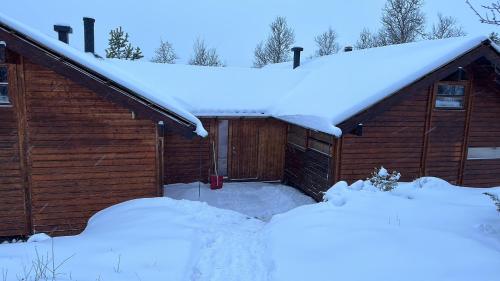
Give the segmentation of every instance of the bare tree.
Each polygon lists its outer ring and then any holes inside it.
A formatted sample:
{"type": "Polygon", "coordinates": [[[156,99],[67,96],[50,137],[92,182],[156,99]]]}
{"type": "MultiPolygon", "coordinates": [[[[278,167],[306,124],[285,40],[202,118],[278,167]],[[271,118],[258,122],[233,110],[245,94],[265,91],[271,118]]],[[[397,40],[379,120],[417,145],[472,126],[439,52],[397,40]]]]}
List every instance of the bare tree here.
{"type": "Polygon", "coordinates": [[[488,24],[496,25],[500,25],[500,0],[498,0],[488,5],[481,5],[481,7],[485,10],[482,14],[471,4],[469,0],[465,1],[474,12],[479,18],[480,22],[488,24]]]}
{"type": "Polygon", "coordinates": [[[489,36],[490,40],[492,40],[495,44],[500,45],[500,34],[496,32],[491,32],[489,36]]]}
{"type": "Polygon", "coordinates": [[[322,56],[331,55],[339,52],[340,48],[340,47],[337,41],[337,37],[338,37],[335,31],[330,27],[329,28],[329,29],[323,33],[315,37],[315,41],[318,48],[316,51],[316,56],[322,56]]]}
{"type": "Polygon", "coordinates": [[[381,21],[383,26],[383,32],[387,37],[386,39],[389,44],[401,44],[416,41],[420,36],[424,35],[425,23],[425,16],[422,10],[424,2],[423,0],[388,0],[384,7],[381,21]]]}
{"type": "Polygon", "coordinates": [[[151,62],[160,63],[175,64],[175,60],[179,58],[177,56],[173,47],[172,44],[167,41],[160,40],[160,46],[155,50],[155,54],[153,58],[152,57],[151,62]]]}
{"type": "Polygon", "coordinates": [[[379,47],[388,45],[387,38],[386,34],[385,34],[383,29],[380,30],[376,33],[372,33],[368,28],[364,28],[362,32],[361,31],[360,36],[354,47],[357,49],[363,49],[379,47]]]}
{"type": "Polygon", "coordinates": [[[295,38],[293,29],[289,27],[285,17],[278,17],[270,24],[271,32],[265,42],[260,42],[256,47],[254,53],[254,66],[259,68],[271,63],[279,63],[287,61],[290,59],[290,48],[294,42],[295,38]]]}
{"type": "Polygon", "coordinates": [[[195,42],[193,46],[193,51],[194,53],[192,57],[189,61],[189,65],[211,66],[218,67],[224,67],[225,65],[221,60],[215,48],[208,48],[203,40],[198,38],[195,42]]]}
{"type": "Polygon", "coordinates": [[[444,16],[440,13],[438,13],[438,22],[432,26],[431,33],[426,37],[429,39],[441,39],[455,37],[459,37],[467,35],[465,31],[463,30],[462,26],[458,25],[457,18],[444,16]]]}

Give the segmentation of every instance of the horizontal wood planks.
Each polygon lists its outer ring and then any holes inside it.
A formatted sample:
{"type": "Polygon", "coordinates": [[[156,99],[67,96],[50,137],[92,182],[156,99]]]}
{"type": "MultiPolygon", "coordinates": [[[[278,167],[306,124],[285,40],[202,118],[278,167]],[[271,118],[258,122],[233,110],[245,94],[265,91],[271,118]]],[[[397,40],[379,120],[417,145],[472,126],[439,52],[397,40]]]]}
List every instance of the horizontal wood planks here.
{"type": "Polygon", "coordinates": [[[47,69],[27,61],[24,66],[25,88],[27,111],[29,153],[28,160],[30,172],[33,227],[34,232],[46,232],[57,235],[78,233],[84,228],[88,219],[96,212],[112,205],[135,198],[157,196],[159,188],[156,153],[156,124],[150,120],[140,120],[134,119],[131,111],[106,100],[86,88],[47,69]]]}
{"type": "MultiPolygon", "coordinates": [[[[274,181],[281,180],[283,176],[284,156],[286,133],[286,124],[278,120],[266,118],[246,118],[244,119],[230,119],[229,136],[235,138],[229,142],[229,150],[234,144],[235,152],[230,154],[228,166],[230,179],[250,178],[263,181],[274,181]],[[244,154],[251,157],[244,158],[238,157],[244,154]]],[[[217,147],[217,127],[218,118],[203,118],[202,122],[209,133],[209,137],[188,139],[178,135],[167,134],[165,138],[165,172],[164,180],[165,184],[178,183],[188,183],[196,181],[207,182],[209,174],[213,169],[213,159],[212,143],[217,147]]]]}
{"type": "Polygon", "coordinates": [[[25,235],[29,233],[26,228],[27,219],[25,207],[25,186],[23,180],[23,174],[20,157],[21,157],[19,141],[18,118],[17,110],[18,106],[17,100],[16,65],[9,65],[9,71],[8,75],[9,85],[9,98],[12,105],[4,105],[0,106],[0,236],[10,236],[25,235]]]}
{"type": "MultiPolygon", "coordinates": [[[[284,182],[289,185],[299,189],[316,200],[321,201],[323,196],[323,192],[327,191],[331,184],[334,177],[333,173],[334,169],[333,168],[334,159],[328,155],[308,148],[307,147],[307,141],[300,143],[305,143],[306,147],[300,147],[294,144],[289,141],[286,145],[284,176],[284,182]]],[[[301,130],[294,125],[290,125],[290,129],[292,132],[301,130]]],[[[311,133],[307,131],[304,137],[308,138],[307,135],[311,133]]]]}
{"type": "MultiPolygon", "coordinates": [[[[474,75],[472,109],[469,128],[469,136],[468,147],[500,147],[500,87],[495,80],[495,75],[491,66],[478,64],[474,66],[474,75]]],[[[500,159],[493,159],[489,160],[466,160],[465,165],[463,179],[463,184],[467,186],[489,187],[494,186],[500,186],[500,159]]]]}
{"type": "MultiPolygon", "coordinates": [[[[197,137],[190,139],[174,133],[168,132],[165,137],[164,159],[165,163],[164,180],[164,184],[183,183],[189,183],[197,181],[207,182],[209,176],[209,172],[212,166],[212,148],[210,138],[205,138],[197,137]]],[[[213,124],[216,120],[210,119],[202,120],[204,128],[212,135],[214,129],[213,124]]]]}
{"type": "Polygon", "coordinates": [[[384,167],[391,170],[398,170],[402,175],[402,180],[413,180],[421,175],[421,162],[424,149],[424,138],[429,90],[423,90],[415,94],[411,95],[388,108],[384,111],[363,124],[363,136],[357,136],[344,132],[341,153],[341,159],[338,178],[351,182],[369,177],[374,168],[384,167]]]}

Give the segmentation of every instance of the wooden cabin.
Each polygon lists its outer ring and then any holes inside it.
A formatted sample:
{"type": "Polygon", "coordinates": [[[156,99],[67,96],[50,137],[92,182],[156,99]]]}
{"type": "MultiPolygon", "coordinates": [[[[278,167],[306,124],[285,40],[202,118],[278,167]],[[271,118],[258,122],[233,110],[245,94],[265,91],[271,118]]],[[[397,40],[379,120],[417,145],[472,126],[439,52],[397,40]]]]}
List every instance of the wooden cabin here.
{"type": "MultiPolygon", "coordinates": [[[[163,184],[207,181],[209,176],[216,173],[234,181],[264,181],[283,182],[301,190],[317,200],[321,200],[323,192],[339,180],[353,181],[366,178],[377,166],[398,170],[406,181],[423,176],[437,176],[455,184],[479,187],[500,186],[500,110],[500,48],[485,38],[464,38],[422,42],[340,54],[311,60],[299,66],[300,58],[295,58],[293,68],[287,63],[262,69],[216,68],[105,60],[94,56],[92,38],[86,38],[86,54],[0,15],[0,237],[29,235],[38,231],[58,235],[80,233],[92,214],[109,206],[131,199],[163,195],[163,184]]],[[[68,42],[69,27],[57,27],[60,40],[68,42]]],[[[294,48],[297,57],[301,48],[294,48]]]]}
{"type": "Polygon", "coordinates": [[[163,162],[162,155],[164,130],[170,135],[181,134],[192,136],[195,129],[192,116],[175,113],[176,108],[154,104],[136,92],[116,82],[103,71],[96,70],[101,60],[75,50],[60,42],[33,32],[20,24],[6,19],[0,19],[0,237],[25,236],[39,232],[55,235],[75,234],[83,230],[89,218],[98,211],[115,204],[137,198],[161,196],[163,192],[163,162]]]}
{"type": "Polygon", "coordinates": [[[229,180],[279,181],[296,187],[317,200],[321,200],[323,193],[336,182],[343,180],[351,182],[368,177],[374,169],[381,166],[399,171],[402,175],[402,180],[409,181],[425,176],[441,177],[453,184],[478,187],[500,186],[500,126],[497,122],[500,118],[500,62],[498,49],[488,41],[484,41],[441,67],[430,72],[414,82],[357,113],[337,125],[344,132],[340,137],[273,117],[257,118],[250,116],[213,117],[209,118],[200,117],[209,133],[209,138],[189,140],[180,136],[165,136],[165,183],[207,181],[209,173],[214,173],[214,155],[218,166],[218,172],[229,180]]]}

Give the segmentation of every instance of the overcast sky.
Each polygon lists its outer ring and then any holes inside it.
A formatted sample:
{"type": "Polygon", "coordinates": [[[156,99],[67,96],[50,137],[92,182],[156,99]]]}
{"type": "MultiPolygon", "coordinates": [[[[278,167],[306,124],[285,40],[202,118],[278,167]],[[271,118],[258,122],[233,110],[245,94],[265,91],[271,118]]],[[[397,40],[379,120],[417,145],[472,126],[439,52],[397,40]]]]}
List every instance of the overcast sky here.
{"type": "MultiPolygon", "coordinates": [[[[79,49],[83,49],[83,16],[96,18],[96,51],[103,56],[107,46],[108,34],[111,29],[121,25],[129,34],[131,43],[140,46],[147,59],[151,57],[161,38],[172,43],[181,59],[180,63],[187,61],[192,51],[192,43],[198,37],[203,38],[211,46],[215,47],[228,66],[252,66],[254,45],[267,37],[269,23],[278,15],[287,17],[289,23],[295,30],[296,44],[305,48],[305,55],[314,53],[314,36],[324,31],[330,26],[337,31],[341,45],[354,44],[363,28],[378,29],[380,16],[385,0],[196,0],[157,0],[153,1],[121,0],[90,0],[80,1],[58,0],[17,0],[3,2],[0,12],[42,31],[54,37],[53,24],[62,23],[71,25],[74,31],[70,38],[70,44],[79,49]]],[[[438,12],[455,17],[469,34],[488,34],[493,31],[500,32],[500,28],[480,23],[474,14],[466,5],[464,0],[427,0],[424,9],[427,15],[428,30],[436,19],[438,12]]],[[[494,0],[471,0],[479,5],[494,0]]]]}

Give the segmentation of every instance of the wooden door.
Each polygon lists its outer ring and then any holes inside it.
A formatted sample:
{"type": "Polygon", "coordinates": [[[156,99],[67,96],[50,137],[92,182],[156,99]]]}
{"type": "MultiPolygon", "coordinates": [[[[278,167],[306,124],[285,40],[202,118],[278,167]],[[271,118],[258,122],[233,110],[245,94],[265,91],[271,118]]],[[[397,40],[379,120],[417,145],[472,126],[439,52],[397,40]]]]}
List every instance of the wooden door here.
{"type": "Polygon", "coordinates": [[[258,163],[259,141],[258,121],[254,120],[234,119],[236,120],[230,120],[229,125],[230,152],[229,155],[229,178],[236,180],[245,180],[258,179],[258,163]]]}

